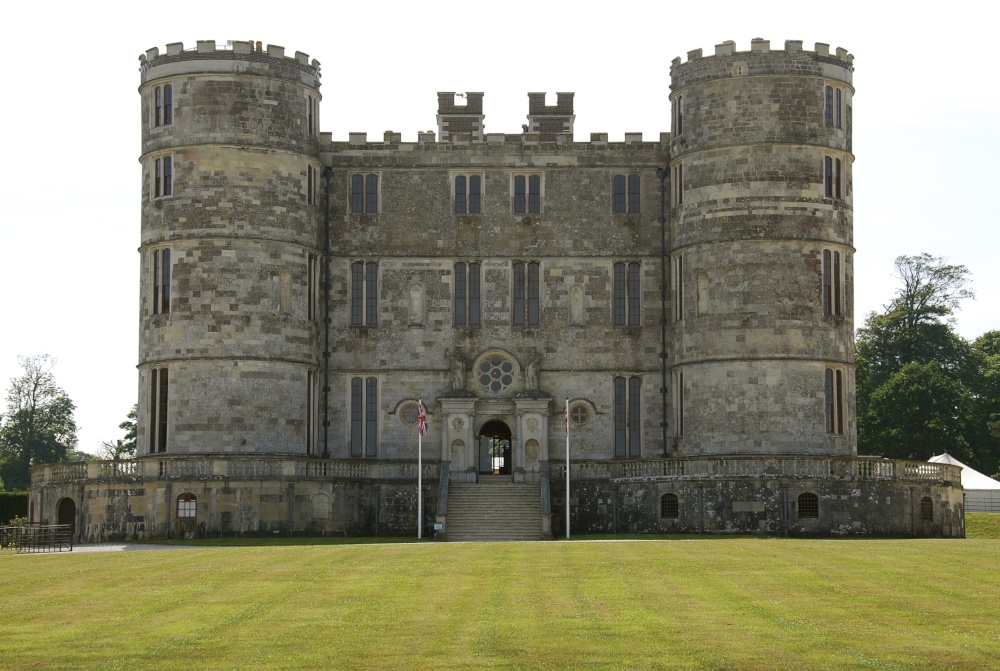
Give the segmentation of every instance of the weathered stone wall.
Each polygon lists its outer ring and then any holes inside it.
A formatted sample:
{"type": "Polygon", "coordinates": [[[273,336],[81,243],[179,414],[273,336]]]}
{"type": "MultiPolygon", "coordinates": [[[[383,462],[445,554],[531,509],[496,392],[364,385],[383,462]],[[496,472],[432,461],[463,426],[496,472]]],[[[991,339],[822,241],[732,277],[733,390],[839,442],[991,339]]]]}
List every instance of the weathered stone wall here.
{"type": "Polygon", "coordinates": [[[851,58],[842,50],[831,56],[824,44],[806,53],[798,42],[787,42],[785,51],[770,51],[768,42],[755,39],[750,52],[736,52],[731,42],[717,46],[715,56],[702,57],[699,49],[672,66],[671,100],[675,113],[670,155],[674,194],[670,233],[673,315],[671,364],[675,386],[683,379],[683,390],[673,389],[675,415],[683,412],[683,429],[675,416],[678,455],[729,454],[809,454],[848,455],[856,453],[854,405],[852,194],[850,150],[851,58]],[[825,401],[825,371],[829,368],[842,374],[842,431],[828,431],[825,401]],[[823,251],[839,257],[836,308],[824,315],[823,251]],[[828,85],[841,90],[841,126],[825,122],[825,92],[828,85]],[[824,157],[840,161],[839,195],[826,195],[824,157]]]}
{"type": "MultiPolygon", "coordinates": [[[[953,483],[905,483],[881,481],[806,479],[747,479],[720,480],[578,481],[571,483],[571,534],[618,533],[758,534],[795,536],[832,535],[916,536],[962,538],[965,534],[962,490],[953,483]],[[818,517],[800,517],[797,505],[799,494],[813,493],[819,497],[818,517]],[[677,518],[662,516],[661,499],[666,493],[677,496],[679,509],[677,518]],[[923,497],[931,497],[933,504],[933,521],[922,521],[919,504],[923,497]]],[[[556,537],[565,535],[565,487],[563,482],[552,480],[552,530],[556,537]]]]}
{"type": "MultiPolygon", "coordinates": [[[[332,377],[330,402],[331,456],[347,457],[350,437],[350,381],[352,377],[379,378],[379,458],[414,458],[417,444],[412,429],[401,424],[398,411],[406,403],[422,397],[430,413],[430,432],[424,440],[425,454],[451,454],[437,399],[454,391],[453,368],[458,359],[465,368],[461,390],[484,402],[503,401],[530,390],[557,399],[546,412],[560,417],[564,397],[585,402],[595,409],[580,454],[589,458],[612,458],[612,380],[616,375],[642,377],[643,453],[660,454],[659,352],[660,318],[660,194],[656,168],[666,163],[665,145],[659,142],[576,143],[566,136],[555,142],[539,142],[536,137],[491,135],[486,142],[369,142],[359,137],[323,148],[333,165],[334,259],[331,265],[332,377]],[[641,263],[640,326],[612,326],[613,263],[641,263]],[[351,263],[378,262],[378,326],[351,327],[351,263]],[[512,316],[514,262],[537,262],[540,267],[539,325],[514,326],[512,316]],[[482,267],[481,325],[454,325],[455,263],[479,263],[482,267]],[[483,353],[497,349],[508,354],[518,368],[513,384],[497,394],[480,386],[474,365],[483,353]],[[541,213],[517,216],[511,211],[514,174],[542,175],[541,213]],[[471,215],[454,214],[453,186],[456,173],[482,175],[482,212],[471,215]],[[350,214],[351,174],[379,174],[379,213],[350,214]],[[614,174],[641,176],[640,211],[626,215],[612,213],[612,179],[614,174]],[[524,372],[537,361],[537,389],[528,387],[524,372]]],[[[514,412],[489,411],[480,403],[475,426],[495,416],[511,426],[514,441],[531,438],[521,434],[514,412]]],[[[562,422],[550,421],[541,445],[562,435],[562,422]]],[[[462,460],[451,455],[456,468],[462,460]]]]}
{"type": "MultiPolygon", "coordinates": [[[[199,42],[196,50],[184,51],[182,45],[168,45],[166,55],[153,48],[142,60],[142,214],[138,442],[139,455],[148,453],[152,396],[150,382],[152,368],[168,370],[167,451],[174,454],[234,453],[306,454],[307,447],[308,374],[319,370],[320,313],[310,309],[310,296],[319,290],[321,163],[319,159],[319,66],[302,53],[287,59],[282,48],[236,42],[230,50],[218,50],[214,42],[199,42]],[[154,255],[170,251],[170,299],[156,309],[154,302],[154,255]],[[172,88],[172,121],[155,124],[155,91],[172,88]],[[172,161],[172,193],[156,193],[155,161],[172,161]]],[[[312,395],[314,405],[318,386],[314,377],[312,395]]]]}
{"type": "MultiPolygon", "coordinates": [[[[247,536],[329,535],[402,536],[416,534],[417,504],[415,483],[290,480],[277,477],[250,481],[237,479],[184,479],[149,481],[75,483],[37,487],[33,494],[39,521],[56,522],[58,503],[64,498],[72,498],[77,510],[77,542],[247,536]],[[183,495],[193,495],[196,500],[196,517],[192,520],[177,520],[177,499],[183,495]]],[[[433,514],[437,504],[437,489],[435,481],[424,487],[425,536],[432,536],[433,514]]]]}

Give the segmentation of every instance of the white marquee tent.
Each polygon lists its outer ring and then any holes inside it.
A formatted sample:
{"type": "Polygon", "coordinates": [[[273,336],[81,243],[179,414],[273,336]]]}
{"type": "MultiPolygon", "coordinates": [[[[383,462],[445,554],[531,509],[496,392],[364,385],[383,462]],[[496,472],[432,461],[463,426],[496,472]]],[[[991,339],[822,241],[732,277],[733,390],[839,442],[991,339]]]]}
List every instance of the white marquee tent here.
{"type": "Polygon", "coordinates": [[[929,462],[944,463],[958,466],[962,468],[961,479],[965,494],[965,512],[1000,512],[1000,482],[966,465],[945,452],[944,454],[930,457],[929,462]]]}

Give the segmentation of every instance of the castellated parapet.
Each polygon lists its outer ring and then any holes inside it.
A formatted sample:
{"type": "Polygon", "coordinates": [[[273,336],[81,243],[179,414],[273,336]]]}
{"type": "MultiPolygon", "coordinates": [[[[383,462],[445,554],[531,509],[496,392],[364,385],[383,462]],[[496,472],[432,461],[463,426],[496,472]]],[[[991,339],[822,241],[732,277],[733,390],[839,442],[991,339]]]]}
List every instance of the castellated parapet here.
{"type": "Polygon", "coordinates": [[[30,519],[72,522],[82,540],[284,533],[407,534],[419,529],[442,540],[509,532],[521,540],[563,534],[563,505],[570,503],[572,533],[670,532],[963,536],[961,471],[955,466],[857,456],[853,331],[853,57],[843,49],[788,40],[780,52],[758,37],[745,52],[724,41],[708,57],[698,49],[671,64],[671,132],[611,142],[604,131],[577,142],[573,93],[529,93],[523,133],[485,132],[484,92],[438,92],[435,121],[409,143],[396,131],[336,138],[319,131],[320,69],[307,54],[257,42],[174,44],[141,55],[141,284],[137,459],[38,466],[32,472],[30,519]],[[570,492],[565,486],[566,405],[570,427],[570,492]],[[426,407],[430,430],[419,435],[418,398],[426,407]],[[522,505],[529,511],[519,522],[496,515],[522,505]]]}
{"type": "Polygon", "coordinates": [[[185,50],[180,43],[168,45],[164,55],[154,48],[141,57],[142,149],[140,160],[143,169],[141,253],[144,278],[141,294],[139,435],[140,452],[159,453],[166,447],[151,418],[162,417],[152,406],[160,391],[151,391],[167,370],[172,391],[166,413],[171,454],[216,453],[307,454],[309,380],[319,365],[317,314],[309,305],[311,273],[317,273],[320,241],[319,76],[319,63],[300,52],[287,58],[282,47],[237,41],[224,50],[211,41],[199,41],[195,49],[185,50]],[[167,258],[169,292],[165,296],[156,282],[164,279],[163,258],[167,258]]]}
{"type": "Polygon", "coordinates": [[[841,49],[834,57],[820,44],[815,52],[802,51],[800,42],[786,42],[786,51],[771,51],[766,40],[754,40],[750,52],[736,52],[732,41],[719,44],[713,57],[691,51],[687,63],[673,63],[671,93],[674,121],[671,158],[674,194],[670,239],[674,284],[673,377],[683,388],[685,418],[706,429],[678,436],[678,452],[689,455],[747,453],[855,455],[856,449],[854,406],[852,183],[851,179],[852,59],[841,49]],[[830,391],[813,384],[828,374],[844,411],[834,419],[833,428],[799,420],[830,403],[830,391]],[[820,286],[808,278],[825,276],[820,286]]]}

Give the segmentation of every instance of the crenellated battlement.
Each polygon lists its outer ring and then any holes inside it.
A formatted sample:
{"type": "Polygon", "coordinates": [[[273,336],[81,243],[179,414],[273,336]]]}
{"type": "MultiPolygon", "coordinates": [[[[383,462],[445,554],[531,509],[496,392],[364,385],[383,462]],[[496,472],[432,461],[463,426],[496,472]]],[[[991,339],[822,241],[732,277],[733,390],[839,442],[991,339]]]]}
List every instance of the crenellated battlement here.
{"type": "Polygon", "coordinates": [[[369,139],[367,132],[350,132],[347,140],[333,140],[331,133],[321,133],[321,151],[328,152],[372,151],[427,152],[439,151],[451,153],[465,149],[480,153],[507,153],[513,150],[536,151],[542,147],[555,153],[572,152],[592,152],[600,151],[609,153],[647,149],[651,151],[665,150],[669,146],[670,134],[663,131],[656,139],[644,139],[642,132],[626,132],[623,141],[608,141],[608,133],[591,133],[589,142],[575,141],[570,133],[556,134],[547,140],[542,133],[529,132],[516,134],[494,133],[485,133],[483,140],[475,140],[470,133],[452,133],[446,138],[439,139],[434,131],[419,131],[417,142],[402,142],[400,132],[384,131],[382,140],[369,139]]]}
{"type": "Polygon", "coordinates": [[[260,41],[228,41],[222,45],[213,40],[197,40],[195,46],[185,49],[183,42],[168,43],[163,52],[157,47],[152,47],[138,57],[140,62],[140,72],[144,75],[149,69],[158,65],[180,61],[229,59],[255,61],[277,60],[313,75],[318,80],[320,76],[320,62],[315,59],[310,59],[308,54],[296,50],[292,56],[286,55],[285,47],[271,44],[265,45],[260,41]]]}
{"type": "Polygon", "coordinates": [[[838,79],[850,84],[852,80],[854,57],[846,49],[839,47],[832,50],[828,43],[816,42],[812,51],[804,49],[802,40],[785,40],[784,50],[772,50],[770,40],[755,37],[751,42],[749,50],[739,51],[734,41],[728,40],[715,45],[714,54],[704,55],[702,48],[688,51],[686,62],[677,56],[671,63],[672,90],[702,80],[737,76],[772,75],[811,76],[838,79]]]}

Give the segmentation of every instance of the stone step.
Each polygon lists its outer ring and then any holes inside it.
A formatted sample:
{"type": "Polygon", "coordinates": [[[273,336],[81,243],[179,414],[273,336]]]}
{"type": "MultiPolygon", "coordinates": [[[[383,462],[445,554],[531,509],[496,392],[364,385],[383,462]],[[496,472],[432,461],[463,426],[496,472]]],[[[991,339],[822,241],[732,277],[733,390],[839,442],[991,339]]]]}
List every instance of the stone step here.
{"type": "Polygon", "coordinates": [[[454,483],[449,487],[448,508],[446,527],[448,539],[454,541],[505,541],[538,540],[541,536],[541,517],[540,486],[536,483],[513,483],[508,476],[483,476],[479,483],[454,483]]]}

